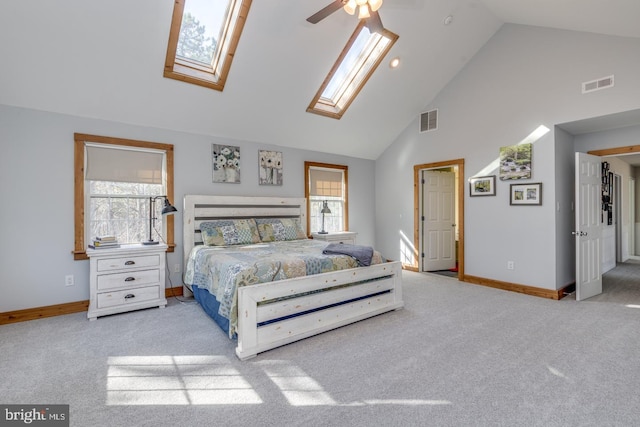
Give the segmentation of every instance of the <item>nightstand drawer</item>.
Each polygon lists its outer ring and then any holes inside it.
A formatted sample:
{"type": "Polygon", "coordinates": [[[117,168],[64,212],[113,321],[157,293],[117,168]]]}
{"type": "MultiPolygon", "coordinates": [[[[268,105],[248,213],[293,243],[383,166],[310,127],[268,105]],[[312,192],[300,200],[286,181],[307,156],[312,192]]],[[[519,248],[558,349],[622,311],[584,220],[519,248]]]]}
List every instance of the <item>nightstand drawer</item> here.
{"type": "Polygon", "coordinates": [[[160,266],[160,255],[154,254],[155,255],[135,256],[100,259],[97,262],[97,271],[102,272],[125,269],[130,269],[134,268],[160,266]]]}
{"type": "Polygon", "coordinates": [[[350,244],[355,245],[357,233],[353,232],[343,231],[344,232],[322,233],[312,233],[313,238],[321,241],[325,241],[333,243],[337,243],[350,244]]]}
{"type": "Polygon", "coordinates": [[[158,269],[154,269],[150,270],[134,271],[120,273],[97,275],[97,289],[100,291],[125,287],[135,287],[152,284],[158,284],[160,280],[160,273],[158,269]]]}
{"type": "Polygon", "coordinates": [[[141,302],[148,301],[160,298],[160,288],[157,284],[156,286],[152,286],[111,292],[99,293],[97,296],[97,307],[98,309],[129,304],[133,304],[141,302]]]}

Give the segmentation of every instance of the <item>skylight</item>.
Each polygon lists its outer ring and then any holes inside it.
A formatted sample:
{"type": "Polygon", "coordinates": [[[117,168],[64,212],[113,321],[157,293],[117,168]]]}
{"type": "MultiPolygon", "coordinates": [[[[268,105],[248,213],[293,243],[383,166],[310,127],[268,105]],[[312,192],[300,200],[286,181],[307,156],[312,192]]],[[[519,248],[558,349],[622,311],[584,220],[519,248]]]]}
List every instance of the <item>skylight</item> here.
{"type": "Polygon", "coordinates": [[[194,84],[218,90],[223,90],[252,0],[175,0],[164,72],[164,76],[194,84]]]}
{"type": "Polygon", "coordinates": [[[337,61],[309,106],[306,111],[334,118],[340,119],[346,110],[399,37],[386,29],[380,33],[370,32],[362,21],[358,26],[345,47],[337,61]]]}

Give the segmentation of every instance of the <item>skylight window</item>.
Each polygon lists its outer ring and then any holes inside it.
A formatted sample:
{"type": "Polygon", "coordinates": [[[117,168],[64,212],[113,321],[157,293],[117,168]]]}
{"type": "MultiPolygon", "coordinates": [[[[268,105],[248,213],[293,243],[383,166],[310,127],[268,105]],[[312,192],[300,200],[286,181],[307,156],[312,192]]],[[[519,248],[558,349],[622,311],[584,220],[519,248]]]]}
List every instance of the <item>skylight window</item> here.
{"type": "Polygon", "coordinates": [[[340,119],[346,110],[394,44],[399,36],[385,29],[380,32],[370,32],[364,23],[360,23],[353,34],[321,87],[306,111],[334,118],[340,119]]]}
{"type": "Polygon", "coordinates": [[[224,87],[252,0],[175,0],[164,72],[163,76],[222,91],[224,87]]]}

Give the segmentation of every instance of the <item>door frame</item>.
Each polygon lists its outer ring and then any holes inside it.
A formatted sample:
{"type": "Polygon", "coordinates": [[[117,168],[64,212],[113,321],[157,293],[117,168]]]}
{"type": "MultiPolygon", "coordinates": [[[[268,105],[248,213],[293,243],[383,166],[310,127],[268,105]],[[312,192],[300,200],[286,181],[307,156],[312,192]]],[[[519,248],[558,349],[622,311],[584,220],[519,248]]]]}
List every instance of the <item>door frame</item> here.
{"type": "Polygon", "coordinates": [[[414,261],[413,265],[403,265],[406,269],[418,272],[420,269],[420,251],[421,243],[420,235],[421,229],[420,224],[421,208],[420,204],[421,198],[421,171],[427,169],[439,169],[449,167],[457,167],[458,178],[457,191],[457,202],[458,215],[456,222],[458,225],[458,246],[457,250],[458,268],[458,280],[462,281],[464,277],[464,211],[464,194],[465,186],[464,159],[455,159],[451,160],[424,164],[414,165],[414,234],[413,238],[414,246],[414,261]]]}
{"type": "MultiPolygon", "coordinates": [[[[630,146],[626,146],[610,148],[593,150],[587,151],[587,154],[590,154],[602,157],[607,157],[636,153],[640,153],[640,145],[634,145],[630,146]]],[[[630,257],[635,256],[635,254],[628,253],[630,257]]],[[[635,227],[635,224],[631,224],[630,227],[635,227]]],[[[630,233],[631,236],[635,233],[630,233]]]]}

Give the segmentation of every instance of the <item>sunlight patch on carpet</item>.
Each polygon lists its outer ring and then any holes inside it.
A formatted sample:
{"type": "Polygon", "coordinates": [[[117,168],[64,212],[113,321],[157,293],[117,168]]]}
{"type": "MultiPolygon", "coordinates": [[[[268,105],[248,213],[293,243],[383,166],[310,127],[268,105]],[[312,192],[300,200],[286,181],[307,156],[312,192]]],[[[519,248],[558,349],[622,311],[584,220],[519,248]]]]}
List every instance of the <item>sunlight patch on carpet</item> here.
{"type": "Polygon", "coordinates": [[[107,378],[107,405],[217,405],[240,404],[259,404],[263,403],[258,394],[234,367],[226,357],[220,356],[133,356],[109,357],[107,363],[108,367],[107,378]]]}

